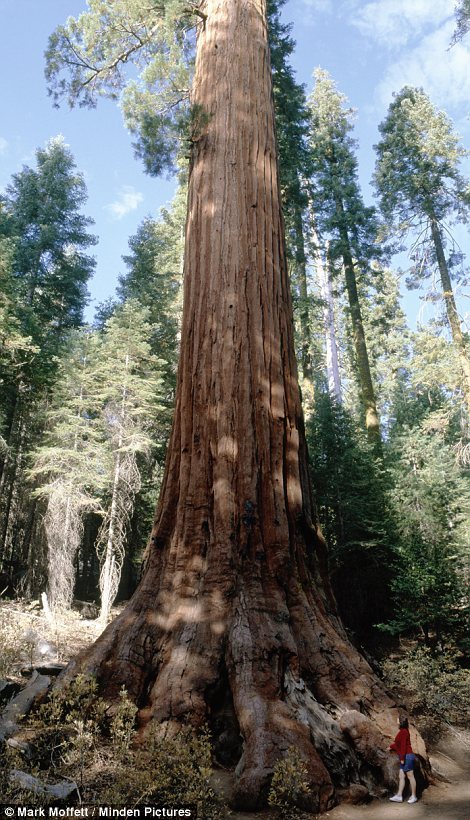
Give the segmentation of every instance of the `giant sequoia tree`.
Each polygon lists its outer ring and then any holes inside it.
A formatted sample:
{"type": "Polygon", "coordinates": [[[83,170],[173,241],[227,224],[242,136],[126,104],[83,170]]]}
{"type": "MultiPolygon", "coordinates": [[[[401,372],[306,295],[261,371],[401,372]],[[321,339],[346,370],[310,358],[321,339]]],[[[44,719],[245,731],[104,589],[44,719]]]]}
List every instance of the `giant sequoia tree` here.
{"type": "Polygon", "coordinates": [[[161,494],[147,551],[142,581],[128,606],[92,647],[68,666],[67,678],[81,671],[96,675],[104,691],[112,698],[124,684],[137,703],[142,724],[154,719],[171,732],[186,724],[197,727],[209,720],[216,744],[236,766],[235,803],[253,808],[264,801],[274,762],[294,745],[308,766],[311,784],[310,805],[324,809],[333,804],[336,788],[361,781],[367,785],[396,779],[393,764],[386,750],[397,719],[394,705],[364,660],[349,643],[339,621],[327,578],[325,547],[316,522],[307,469],[307,456],[294,353],[291,306],[280,209],[265,0],[206,0],[196,7],[203,20],[198,31],[192,104],[205,113],[204,124],[192,144],[186,236],[184,309],[175,414],[161,494]]]}

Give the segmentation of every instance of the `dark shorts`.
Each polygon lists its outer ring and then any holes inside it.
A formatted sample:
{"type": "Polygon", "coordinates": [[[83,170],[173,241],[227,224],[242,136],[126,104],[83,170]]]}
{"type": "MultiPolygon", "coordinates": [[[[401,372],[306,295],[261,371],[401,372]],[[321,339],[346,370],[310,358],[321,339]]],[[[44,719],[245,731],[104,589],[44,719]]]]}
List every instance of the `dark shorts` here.
{"type": "Polygon", "coordinates": [[[406,755],[404,763],[400,763],[400,769],[405,772],[408,772],[413,771],[414,767],[415,759],[415,755],[412,753],[406,755]]]}

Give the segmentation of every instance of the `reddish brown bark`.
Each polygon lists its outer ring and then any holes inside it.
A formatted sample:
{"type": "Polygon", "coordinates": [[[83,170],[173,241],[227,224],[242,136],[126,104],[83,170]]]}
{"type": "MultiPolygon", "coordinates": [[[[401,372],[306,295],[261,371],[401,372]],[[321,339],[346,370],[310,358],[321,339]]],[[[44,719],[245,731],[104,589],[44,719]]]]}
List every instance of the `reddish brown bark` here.
{"type": "Polygon", "coordinates": [[[195,145],[190,177],[186,243],[184,314],[176,407],[165,475],[141,583],[129,605],[92,648],[69,667],[68,676],[80,670],[95,673],[110,696],[124,684],[139,704],[142,723],[151,718],[167,726],[212,724],[217,754],[236,764],[236,804],[253,808],[264,801],[274,763],[291,745],[299,748],[312,778],[311,806],[325,809],[333,803],[335,786],[391,780],[391,762],[385,753],[378,763],[376,747],[369,761],[363,724],[359,733],[354,729],[363,711],[374,742],[386,747],[395,730],[393,704],[368,666],[348,642],[338,618],[326,574],[325,545],[316,525],[307,468],[307,456],[294,353],[292,314],[279,201],[269,59],[264,0],[209,0],[203,5],[207,18],[199,36],[193,98],[209,115],[209,122],[195,145]],[[355,751],[355,735],[360,738],[360,755],[355,751]],[[344,731],[338,717],[348,714],[344,731]]]}

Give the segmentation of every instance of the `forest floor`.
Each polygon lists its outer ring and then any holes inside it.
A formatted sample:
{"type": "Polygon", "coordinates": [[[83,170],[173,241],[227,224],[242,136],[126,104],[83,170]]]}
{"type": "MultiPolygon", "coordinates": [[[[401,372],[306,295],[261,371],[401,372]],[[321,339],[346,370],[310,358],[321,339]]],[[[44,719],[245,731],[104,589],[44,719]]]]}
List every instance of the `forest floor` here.
{"type": "MultiPolygon", "coordinates": [[[[369,804],[353,805],[343,804],[321,816],[330,820],[397,820],[406,816],[433,818],[437,820],[467,820],[470,816],[470,732],[448,727],[447,733],[439,738],[429,752],[435,782],[425,790],[416,804],[408,805],[406,796],[402,804],[390,803],[388,799],[379,800],[373,799],[369,804]]],[[[84,618],[77,612],[71,612],[60,619],[47,618],[38,603],[26,603],[19,601],[0,601],[0,678],[7,675],[9,669],[38,664],[43,660],[66,662],[98,637],[101,630],[97,621],[84,618]]],[[[213,786],[228,800],[231,790],[231,774],[216,769],[213,776],[213,786]]],[[[269,810],[257,813],[232,813],[231,820],[273,820],[277,815],[269,810]]],[[[119,607],[112,614],[117,615],[119,607]]]]}

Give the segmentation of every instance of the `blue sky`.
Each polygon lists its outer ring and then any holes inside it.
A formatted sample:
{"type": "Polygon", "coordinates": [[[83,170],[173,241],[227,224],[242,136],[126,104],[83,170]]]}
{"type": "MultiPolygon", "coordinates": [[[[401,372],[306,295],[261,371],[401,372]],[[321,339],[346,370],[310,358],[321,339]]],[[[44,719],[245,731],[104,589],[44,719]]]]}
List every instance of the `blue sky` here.
{"type": "MultiPolygon", "coordinates": [[[[120,111],[115,104],[103,100],[96,110],[53,108],[46,92],[43,55],[49,34],[70,15],[76,16],[87,7],[85,0],[0,0],[0,17],[3,32],[0,56],[0,187],[4,187],[23,164],[34,164],[34,150],[59,133],[63,135],[86,179],[89,195],[86,211],[95,221],[94,232],[98,237],[96,274],[89,286],[92,300],[88,312],[90,319],[95,305],[113,294],[117,277],[124,269],[121,257],[127,250],[127,241],[147,214],[157,214],[159,208],[171,199],[174,186],[170,180],[153,179],[145,175],[138,160],[134,159],[130,138],[123,126],[120,111]]],[[[422,86],[436,105],[445,109],[454,121],[466,147],[470,147],[470,34],[463,43],[448,49],[454,26],[453,0],[288,0],[283,13],[284,20],[294,23],[293,33],[297,46],[293,61],[299,80],[310,90],[312,72],[317,65],[327,69],[357,112],[356,135],[359,141],[360,174],[366,198],[370,200],[369,182],[374,164],[373,144],[378,140],[377,126],[384,116],[393,93],[406,84],[422,86]]],[[[459,240],[464,251],[470,252],[467,229],[459,229],[459,240]]],[[[407,299],[408,311],[411,321],[420,309],[417,300],[407,299]]],[[[461,298],[461,313],[469,313],[469,299],[461,298]]],[[[470,177],[470,162],[465,163],[464,172],[470,177]]]]}

